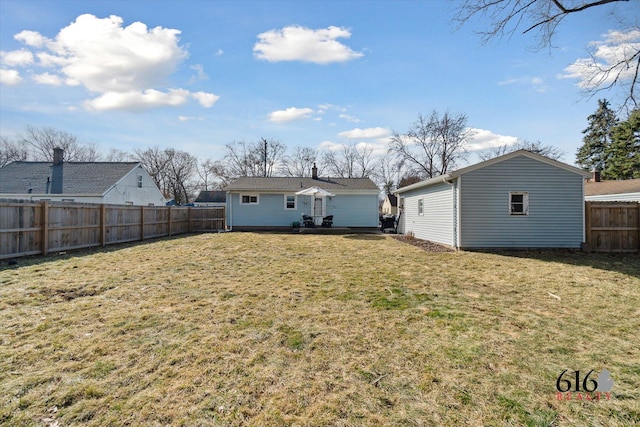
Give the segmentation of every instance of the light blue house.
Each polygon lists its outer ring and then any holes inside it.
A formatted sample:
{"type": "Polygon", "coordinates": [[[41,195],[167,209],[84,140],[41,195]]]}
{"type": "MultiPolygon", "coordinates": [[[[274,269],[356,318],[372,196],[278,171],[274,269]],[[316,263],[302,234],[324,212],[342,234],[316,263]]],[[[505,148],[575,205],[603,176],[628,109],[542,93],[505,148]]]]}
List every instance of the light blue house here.
{"type": "Polygon", "coordinates": [[[290,230],[294,223],[303,224],[303,215],[311,216],[319,227],[324,217],[333,215],[333,227],[348,227],[355,231],[376,229],[378,225],[378,200],[379,190],[375,183],[368,178],[323,178],[317,177],[240,177],[224,188],[227,193],[227,225],[234,230],[290,230]],[[313,188],[321,189],[320,192],[306,191],[312,195],[296,194],[313,188]]]}
{"type": "Polygon", "coordinates": [[[508,154],[421,182],[401,188],[396,191],[402,211],[399,227],[399,232],[460,249],[517,248],[580,248],[585,239],[584,214],[584,183],[590,173],[566,164],[523,150],[519,150],[508,154]]]}

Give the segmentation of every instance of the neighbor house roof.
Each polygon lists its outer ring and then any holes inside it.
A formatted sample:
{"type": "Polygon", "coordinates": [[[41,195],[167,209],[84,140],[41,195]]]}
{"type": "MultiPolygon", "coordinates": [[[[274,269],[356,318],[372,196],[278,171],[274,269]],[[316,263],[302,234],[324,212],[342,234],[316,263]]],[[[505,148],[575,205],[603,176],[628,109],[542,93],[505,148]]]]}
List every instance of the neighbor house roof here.
{"type": "Polygon", "coordinates": [[[621,194],[632,193],[640,193],[640,178],[636,179],[622,180],[608,180],[596,182],[597,181],[590,181],[585,184],[585,196],[587,196],[621,194]]]}
{"type": "MultiPolygon", "coordinates": [[[[64,162],[63,167],[63,194],[89,194],[102,195],[136,167],[141,165],[137,162],[64,162]]],[[[0,168],[0,193],[7,194],[28,194],[30,189],[32,194],[47,194],[47,180],[51,180],[53,166],[52,162],[31,162],[17,161],[0,168]]]]}
{"type": "Polygon", "coordinates": [[[325,190],[335,191],[348,190],[363,190],[380,191],[377,186],[370,178],[320,178],[314,179],[310,177],[240,177],[233,181],[225,187],[225,191],[277,191],[294,192],[313,187],[318,187],[325,190]]]}
{"type": "Polygon", "coordinates": [[[569,165],[531,152],[526,150],[518,150],[486,161],[485,161],[442,175],[419,182],[396,190],[396,193],[401,193],[428,186],[445,181],[449,181],[470,172],[480,169],[520,156],[524,156],[576,174],[587,178],[591,177],[591,173],[569,165]]]}
{"type": "Polygon", "coordinates": [[[197,203],[226,203],[226,191],[201,191],[197,197],[194,202],[197,203]]]}

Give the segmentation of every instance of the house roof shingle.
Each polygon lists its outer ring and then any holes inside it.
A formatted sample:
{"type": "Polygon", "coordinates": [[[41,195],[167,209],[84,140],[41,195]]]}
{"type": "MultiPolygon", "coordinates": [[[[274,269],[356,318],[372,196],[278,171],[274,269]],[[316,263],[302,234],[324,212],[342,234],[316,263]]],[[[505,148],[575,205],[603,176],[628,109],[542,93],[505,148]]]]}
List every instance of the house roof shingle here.
{"type": "Polygon", "coordinates": [[[226,203],[226,191],[201,191],[197,197],[194,202],[199,203],[226,203]]]}
{"type": "Polygon", "coordinates": [[[318,187],[329,191],[352,190],[371,190],[380,191],[377,186],[370,178],[321,178],[315,179],[308,177],[240,177],[233,181],[225,187],[225,191],[279,191],[294,192],[306,189],[312,187],[318,187]]]}
{"type": "Polygon", "coordinates": [[[640,193],[640,178],[636,179],[622,180],[609,180],[597,182],[593,181],[588,181],[585,186],[585,196],[604,195],[615,194],[636,193],[640,193]]]}
{"type": "MultiPolygon", "coordinates": [[[[101,195],[134,169],[140,165],[138,162],[64,162],[63,167],[63,194],[92,194],[101,195]]],[[[9,194],[27,194],[31,188],[33,194],[47,194],[47,179],[52,177],[52,162],[29,162],[17,161],[0,168],[0,193],[9,194]]]]}

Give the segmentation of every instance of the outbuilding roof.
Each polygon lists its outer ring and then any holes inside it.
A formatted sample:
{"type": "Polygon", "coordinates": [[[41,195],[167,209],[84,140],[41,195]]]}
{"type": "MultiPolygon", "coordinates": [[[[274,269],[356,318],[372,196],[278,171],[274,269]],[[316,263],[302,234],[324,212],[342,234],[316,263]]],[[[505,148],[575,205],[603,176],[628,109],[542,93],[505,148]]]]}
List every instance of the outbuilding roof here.
{"type": "MultiPolygon", "coordinates": [[[[140,163],[136,162],[64,162],[63,167],[63,194],[79,194],[102,195],[136,167],[141,167],[140,163]]],[[[51,162],[37,162],[17,161],[0,168],[0,193],[7,194],[26,194],[30,192],[34,194],[47,194],[47,180],[51,181],[53,165],[51,162]]]]}
{"type": "Polygon", "coordinates": [[[227,191],[276,191],[293,192],[312,187],[317,187],[334,192],[344,190],[363,190],[380,191],[377,186],[370,178],[320,178],[314,179],[310,177],[239,177],[224,188],[227,191]]]}
{"type": "Polygon", "coordinates": [[[480,169],[520,156],[524,156],[532,159],[582,176],[585,178],[591,177],[591,173],[567,164],[531,152],[527,150],[519,150],[485,161],[442,175],[419,182],[396,190],[396,194],[401,193],[428,186],[445,181],[449,181],[470,172],[480,169]]]}

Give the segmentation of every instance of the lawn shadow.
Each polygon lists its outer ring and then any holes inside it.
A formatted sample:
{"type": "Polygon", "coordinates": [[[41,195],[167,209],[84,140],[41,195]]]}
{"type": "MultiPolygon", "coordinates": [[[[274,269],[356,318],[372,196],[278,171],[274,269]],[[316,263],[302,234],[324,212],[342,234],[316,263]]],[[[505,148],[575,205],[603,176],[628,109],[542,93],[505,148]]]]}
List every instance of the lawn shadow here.
{"type": "Polygon", "coordinates": [[[613,271],[635,277],[640,279],[640,255],[632,253],[600,253],[592,252],[590,253],[567,249],[545,250],[516,250],[476,251],[479,252],[489,253],[518,258],[526,258],[577,266],[587,266],[607,271],[613,271]]]}
{"type": "Polygon", "coordinates": [[[386,239],[386,237],[380,235],[374,234],[350,234],[342,236],[347,239],[358,240],[363,240],[378,241],[386,239]]]}
{"type": "Polygon", "coordinates": [[[51,252],[46,255],[36,255],[22,256],[14,258],[0,259],[0,272],[16,268],[33,265],[42,264],[63,259],[81,258],[87,256],[103,253],[109,253],[142,245],[147,245],[154,242],[176,240],[186,237],[196,235],[201,233],[194,233],[190,234],[183,234],[147,239],[148,240],[117,243],[108,245],[103,247],[99,246],[51,252]]]}

